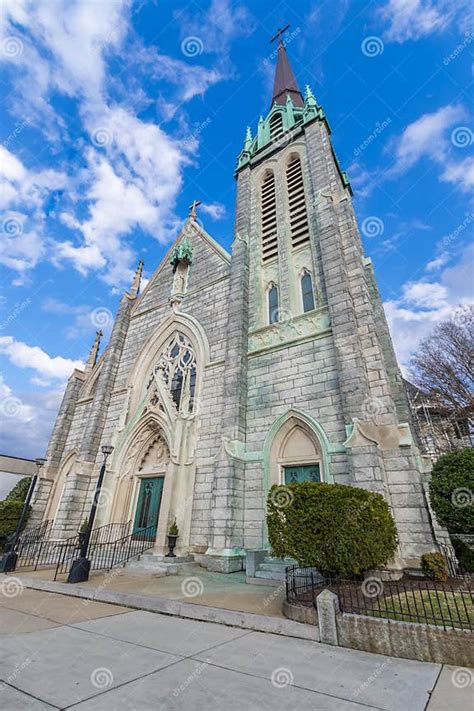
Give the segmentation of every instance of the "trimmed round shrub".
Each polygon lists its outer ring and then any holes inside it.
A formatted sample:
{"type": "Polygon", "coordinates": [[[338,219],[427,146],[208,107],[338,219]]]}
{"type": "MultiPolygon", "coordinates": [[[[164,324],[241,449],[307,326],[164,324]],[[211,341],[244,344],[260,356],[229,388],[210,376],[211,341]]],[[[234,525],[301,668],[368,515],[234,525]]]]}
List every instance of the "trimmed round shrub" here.
{"type": "Polygon", "coordinates": [[[26,498],[32,479],[31,477],[24,477],[18,481],[6,497],[5,500],[8,501],[19,501],[24,502],[26,498]]]}
{"type": "Polygon", "coordinates": [[[424,554],[421,557],[421,570],[424,576],[431,580],[443,582],[447,581],[449,577],[449,571],[444,557],[438,552],[433,552],[424,554]]]}
{"type": "Polygon", "coordinates": [[[440,457],[433,467],[431,479],[429,487],[431,504],[439,523],[447,528],[450,533],[474,534],[474,449],[465,449],[448,453],[440,457]]]}
{"type": "Polygon", "coordinates": [[[274,555],[278,557],[292,557],[302,566],[313,566],[327,576],[357,576],[368,570],[383,565],[394,555],[397,545],[396,527],[388,506],[382,495],[364,489],[344,485],[312,482],[303,482],[287,485],[274,485],[270,490],[267,503],[267,519],[269,539],[274,555]]]}
{"type": "Polygon", "coordinates": [[[454,537],[451,539],[453,547],[462,570],[463,571],[470,574],[474,573],[474,552],[463,540],[459,538],[454,537]]]}

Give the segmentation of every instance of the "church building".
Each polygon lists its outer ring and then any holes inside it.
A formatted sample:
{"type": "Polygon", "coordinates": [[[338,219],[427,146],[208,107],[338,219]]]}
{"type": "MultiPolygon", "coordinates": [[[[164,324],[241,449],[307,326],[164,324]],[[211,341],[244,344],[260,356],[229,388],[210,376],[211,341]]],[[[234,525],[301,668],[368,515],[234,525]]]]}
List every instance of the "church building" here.
{"type": "Polygon", "coordinates": [[[422,553],[435,549],[445,535],[430,514],[423,471],[429,469],[416,444],[405,387],[400,373],[370,258],[365,257],[352,204],[350,184],[336,157],[327,118],[309,86],[301,94],[280,37],[271,109],[252,133],[249,127],[237,162],[235,232],[230,254],[201,226],[195,202],[179,236],[140,294],[141,261],[131,287],[120,301],[108,345],[99,358],[99,332],[84,371],[75,370],[70,377],[47,450],[47,459],[35,492],[32,521],[52,521],[56,538],[73,536],[89,513],[102,460],[101,446],[114,446],[107,464],[95,525],[122,523],[133,533],[152,528],[155,555],[167,553],[166,536],[174,519],[180,529],[176,553],[193,556],[210,570],[230,572],[244,568],[246,549],[268,549],[265,515],[268,492],[273,484],[308,480],[347,484],[382,493],[390,506],[399,532],[399,560],[404,566],[416,565],[422,553]]]}

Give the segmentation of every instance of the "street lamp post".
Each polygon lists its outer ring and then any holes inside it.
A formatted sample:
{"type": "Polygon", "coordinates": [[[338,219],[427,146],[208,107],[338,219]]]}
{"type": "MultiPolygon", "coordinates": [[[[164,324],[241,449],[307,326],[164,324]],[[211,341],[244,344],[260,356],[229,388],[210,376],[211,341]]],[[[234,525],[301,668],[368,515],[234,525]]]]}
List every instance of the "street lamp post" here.
{"type": "Polygon", "coordinates": [[[104,458],[97,482],[92,505],[89,517],[86,531],[80,546],[80,557],[74,560],[70,569],[67,581],[69,583],[75,583],[87,581],[89,577],[91,561],[87,557],[88,548],[101,490],[106,468],[107,457],[112,453],[113,447],[109,445],[103,445],[101,448],[104,458]]]}
{"type": "Polygon", "coordinates": [[[31,481],[23,507],[14,535],[7,545],[7,549],[0,562],[0,572],[8,573],[14,571],[16,567],[18,556],[16,549],[19,537],[24,525],[25,519],[30,503],[38,478],[40,470],[47,460],[43,458],[37,458],[35,461],[37,468],[37,470],[31,481]]]}

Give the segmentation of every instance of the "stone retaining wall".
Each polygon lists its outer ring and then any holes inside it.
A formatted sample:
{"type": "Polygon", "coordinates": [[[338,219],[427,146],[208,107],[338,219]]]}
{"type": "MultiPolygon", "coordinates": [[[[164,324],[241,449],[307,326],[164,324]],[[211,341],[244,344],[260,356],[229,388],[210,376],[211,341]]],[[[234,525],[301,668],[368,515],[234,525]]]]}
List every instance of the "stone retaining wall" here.
{"type": "Polygon", "coordinates": [[[340,612],[338,596],[328,590],[324,590],[317,598],[317,613],[314,608],[283,601],[283,614],[292,620],[318,626],[321,643],[346,647],[383,655],[451,665],[469,667],[474,666],[474,653],[473,634],[466,630],[445,630],[439,626],[391,620],[340,612]]]}

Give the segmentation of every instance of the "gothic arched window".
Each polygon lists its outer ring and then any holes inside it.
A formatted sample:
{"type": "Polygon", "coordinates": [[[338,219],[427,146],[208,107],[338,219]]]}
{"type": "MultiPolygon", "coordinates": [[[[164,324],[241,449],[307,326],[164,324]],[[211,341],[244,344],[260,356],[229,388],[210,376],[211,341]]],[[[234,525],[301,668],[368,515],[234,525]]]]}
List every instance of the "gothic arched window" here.
{"type": "Polygon", "coordinates": [[[303,310],[305,313],[314,309],[315,308],[313,288],[312,279],[311,274],[305,270],[302,275],[300,280],[301,286],[301,291],[303,310]]]}
{"type": "Polygon", "coordinates": [[[182,333],[175,333],[167,345],[154,369],[154,374],[160,374],[168,387],[173,401],[178,411],[185,414],[193,411],[196,382],[196,360],[192,344],[182,333]]]}
{"type": "Polygon", "coordinates": [[[279,322],[279,300],[278,287],[272,283],[269,288],[267,293],[268,303],[268,320],[269,324],[273,324],[279,322]]]}
{"type": "Polygon", "coordinates": [[[266,262],[277,256],[278,248],[276,222],[277,224],[275,183],[275,177],[272,171],[267,171],[264,178],[261,189],[261,227],[262,249],[262,261],[266,262]]]}
{"type": "Polygon", "coordinates": [[[287,190],[290,221],[290,231],[293,248],[301,246],[309,241],[309,234],[307,213],[301,161],[299,156],[294,154],[290,159],[286,171],[287,190]]]}

